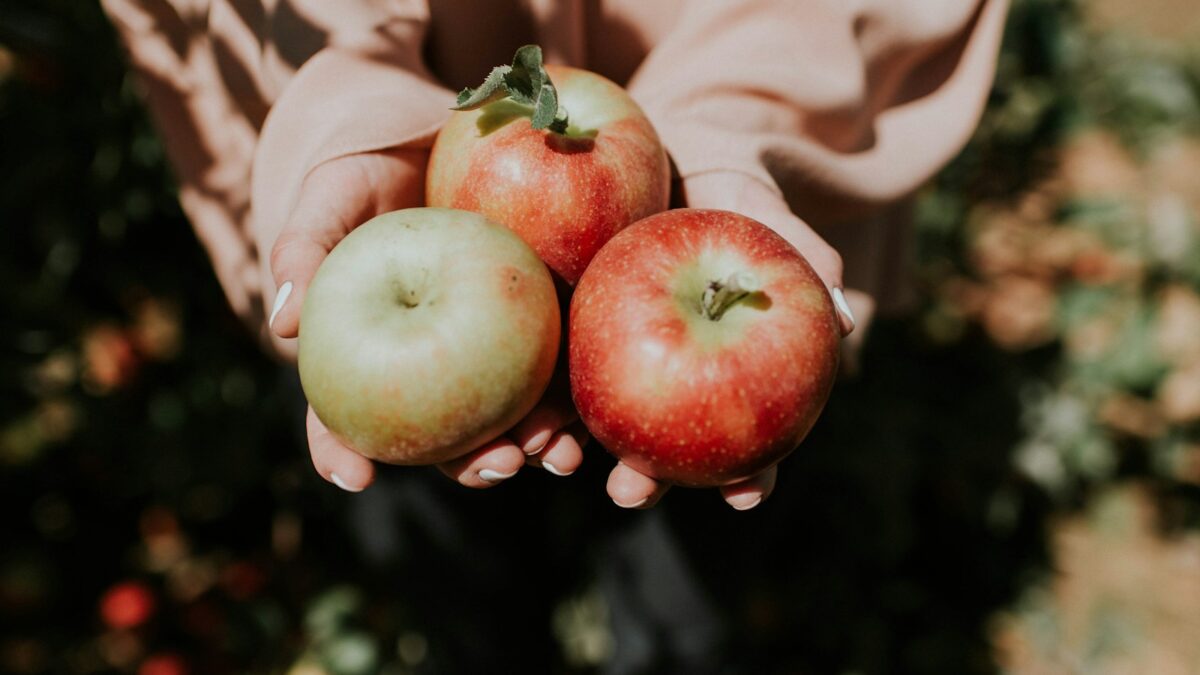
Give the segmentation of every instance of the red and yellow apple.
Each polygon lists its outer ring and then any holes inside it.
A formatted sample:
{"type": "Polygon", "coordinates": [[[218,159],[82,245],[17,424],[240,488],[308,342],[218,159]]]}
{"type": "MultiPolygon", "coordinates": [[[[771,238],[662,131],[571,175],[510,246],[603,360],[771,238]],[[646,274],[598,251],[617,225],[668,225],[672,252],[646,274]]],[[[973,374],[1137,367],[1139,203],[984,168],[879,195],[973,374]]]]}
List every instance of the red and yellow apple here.
{"type": "Polygon", "coordinates": [[[317,417],[340,441],[367,457],[393,464],[423,465],[444,462],[463,455],[511,428],[535,406],[551,378],[559,348],[561,321],[553,278],[533,250],[511,231],[474,213],[442,208],[414,208],[380,215],[352,231],[326,257],[308,288],[302,311],[299,339],[299,370],[303,389],[317,417]]]}
{"type": "MultiPolygon", "coordinates": [[[[426,197],[429,205],[472,210],[505,225],[520,235],[555,273],[571,285],[575,284],[597,251],[618,231],[635,221],[668,208],[669,166],[665,151],[650,121],[622,88],[599,75],[570,67],[545,66],[544,73],[557,93],[558,109],[569,116],[559,132],[551,128],[534,128],[534,107],[509,98],[500,98],[475,109],[455,112],[438,134],[428,166],[426,197]]],[[[536,52],[536,66],[540,73],[540,51],[536,52]]]]}
{"type": "Polygon", "coordinates": [[[776,464],[802,441],[822,411],[837,373],[840,336],[839,323],[827,289],[799,252],[779,235],[751,218],[725,211],[680,209],[648,217],[619,232],[595,257],[575,289],[570,308],[568,343],[571,392],[582,419],[595,438],[626,465],[657,479],[686,486],[717,486],[744,480],[776,464]]]}

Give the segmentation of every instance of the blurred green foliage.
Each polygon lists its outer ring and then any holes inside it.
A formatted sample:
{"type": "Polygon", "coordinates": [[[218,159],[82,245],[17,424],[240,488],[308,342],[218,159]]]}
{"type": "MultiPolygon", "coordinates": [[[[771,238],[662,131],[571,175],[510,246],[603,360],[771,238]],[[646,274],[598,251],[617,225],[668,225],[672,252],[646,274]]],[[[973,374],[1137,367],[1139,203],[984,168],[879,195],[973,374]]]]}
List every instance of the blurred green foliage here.
{"type": "MultiPolygon", "coordinates": [[[[1195,525],[1195,485],[1199,484],[1200,258],[1197,133],[1200,129],[1200,50],[1154,46],[1086,30],[1078,4],[1064,0],[1021,0],[1012,10],[996,84],[975,140],[917,199],[922,307],[913,318],[879,323],[862,358],[862,377],[842,383],[804,451],[789,459],[773,500],[751,517],[731,513],[707,493],[676,490],[654,516],[679,537],[697,581],[721,611],[729,633],[717,668],[732,672],[989,672],[996,668],[987,624],[1046,566],[1043,527],[1052,508],[1078,505],[1093,490],[1130,476],[1150,479],[1173,504],[1174,526],[1195,525]]],[[[179,209],[165,160],[100,8],[75,0],[7,0],[0,9],[0,212],[7,227],[0,258],[0,498],[5,526],[0,556],[0,672],[232,672],[355,673],[458,672],[455,650],[471,639],[472,624],[437,594],[436,581],[457,571],[421,559],[421,549],[439,544],[437,531],[416,539],[395,564],[375,565],[346,523],[352,503],[314,476],[304,450],[294,377],[266,360],[228,311],[205,258],[179,209]]],[[[567,569],[522,591],[558,607],[541,625],[515,626],[558,672],[600,669],[615,649],[602,587],[612,571],[596,523],[618,532],[658,521],[608,511],[601,494],[607,457],[593,453],[573,484],[550,491],[524,475],[510,488],[533,492],[518,508],[552,512],[550,561],[567,569]]],[[[500,496],[445,488],[484,522],[512,527],[500,496]]]]}
{"type": "Polygon", "coordinates": [[[1124,475],[1149,475],[1185,491],[1200,483],[1200,193],[1195,177],[1200,173],[1200,49],[1195,41],[1154,43],[1115,32],[1086,31],[1080,5],[1048,1],[1017,3],[1011,15],[992,100],[969,147],[938,178],[918,203],[925,256],[921,266],[930,302],[924,317],[927,334],[948,343],[979,330],[1030,368],[1021,392],[1023,437],[1015,457],[1017,467],[1066,504],[1124,475]]]}

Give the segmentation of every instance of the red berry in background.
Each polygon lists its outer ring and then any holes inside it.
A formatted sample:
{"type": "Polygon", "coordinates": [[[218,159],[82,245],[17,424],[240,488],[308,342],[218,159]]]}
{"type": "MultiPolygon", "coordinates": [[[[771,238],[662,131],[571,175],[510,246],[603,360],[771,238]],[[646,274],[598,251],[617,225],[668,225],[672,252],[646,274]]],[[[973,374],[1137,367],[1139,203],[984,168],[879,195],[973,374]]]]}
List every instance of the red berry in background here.
{"type": "Polygon", "coordinates": [[[259,594],[265,585],[267,580],[266,573],[258,566],[249,562],[240,561],[231,563],[222,570],[220,582],[221,586],[230,597],[236,600],[247,600],[259,594]]]}
{"type": "Polygon", "coordinates": [[[138,675],[185,675],[189,672],[186,663],[179,655],[171,653],[160,653],[149,656],[143,661],[138,670],[138,675]]]}
{"type": "Polygon", "coordinates": [[[153,615],[157,604],[154,595],[147,585],[140,582],[129,581],[115,584],[106,591],[100,601],[99,611],[104,624],[113,629],[126,629],[136,627],[144,623],[153,615]]]}

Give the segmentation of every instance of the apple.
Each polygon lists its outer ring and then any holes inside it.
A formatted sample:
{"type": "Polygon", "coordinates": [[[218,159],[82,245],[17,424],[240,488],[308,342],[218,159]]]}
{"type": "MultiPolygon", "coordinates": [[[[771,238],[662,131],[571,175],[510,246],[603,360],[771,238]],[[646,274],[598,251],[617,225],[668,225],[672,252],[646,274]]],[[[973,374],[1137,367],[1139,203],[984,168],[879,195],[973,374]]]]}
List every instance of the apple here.
{"type": "Polygon", "coordinates": [[[432,149],[427,175],[427,204],[476,211],[515,230],[557,275],[574,286],[594,255],[616,233],[634,221],[667,209],[670,183],[668,159],[655,130],[640,108],[621,87],[595,73],[568,67],[542,66],[540,49],[532,45],[519,50],[512,66],[498,67],[479,89],[462,92],[458,109],[441,130],[432,149]]]}
{"type": "Polygon", "coordinates": [[[341,442],[368,457],[391,464],[420,465],[439,463],[459,457],[509,429],[532,409],[550,381],[559,348],[561,321],[553,278],[535,253],[514,232],[475,213],[442,208],[412,208],[379,215],[351,232],[326,257],[308,288],[301,314],[298,360],[302,387],[317,417],[341,442]]]}
{"type": "Polygon", "coordinates": [[[822,411],[837,373],[840,337],[839,323],[826,287],[799,252],[773,230],[745,216],[718,210],[678,209],[645,218],[619,233],[596,255],[574,291],[569,318],[569,372],[572,395],[584,424],[604,447],[628,466],[655,479],[686,486],[720,486],[746,479],[776,464],[801,442],[822,411]]]}

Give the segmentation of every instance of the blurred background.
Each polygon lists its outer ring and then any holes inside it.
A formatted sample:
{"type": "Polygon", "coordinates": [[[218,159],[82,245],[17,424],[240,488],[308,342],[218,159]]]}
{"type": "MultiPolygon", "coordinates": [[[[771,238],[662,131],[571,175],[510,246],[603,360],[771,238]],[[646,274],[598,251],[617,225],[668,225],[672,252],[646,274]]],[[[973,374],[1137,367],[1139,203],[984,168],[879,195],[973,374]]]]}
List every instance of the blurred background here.
{"type": "MultiPolygon", "coordinates": [[[[840,384],[810,443],[783,466],[789,481],[765,507],[803,558],[729,589],[711,588],[729,628],[727,672],[782,673],[1200,673],[1200,142],[1200,13],[1190,0],[1016,0],[987,113],[972,143],[918,198],[920,308],[908,318],[877,323],[861,358],[861,374],[840,384]]],[[[215,279],[176,202],[171,177],[107,22],[95,3],[76,0],[5,0],[0,6],[0,440],[0,672],[183,674],[209,672],[336,674],[454,672],[454,618],[414,610],[412,589],[432,582],[416,574],[409,582],[370,559],[346,523],[352,497],[326,486],[313,472],[303,447],[294,381],[263,357],[227,309],[215,279]]],[[[598,563],[574,569],[542,625],[526,626],[553,672],[601,672],[615,649],[598,563]]],[[[558,529],[572,533],[611,508],[598,489],[559,516],[558,529]]],[[[674,491],[666,509],[718,509],[714,495],[674,491]]],[[[593,454],[588,463],[600,477],[607,458],[593,454]]]]}

